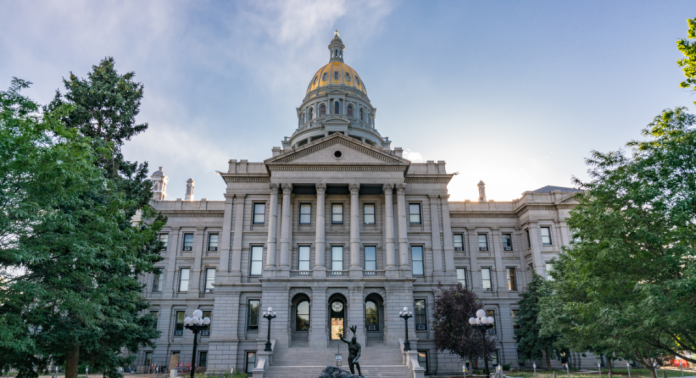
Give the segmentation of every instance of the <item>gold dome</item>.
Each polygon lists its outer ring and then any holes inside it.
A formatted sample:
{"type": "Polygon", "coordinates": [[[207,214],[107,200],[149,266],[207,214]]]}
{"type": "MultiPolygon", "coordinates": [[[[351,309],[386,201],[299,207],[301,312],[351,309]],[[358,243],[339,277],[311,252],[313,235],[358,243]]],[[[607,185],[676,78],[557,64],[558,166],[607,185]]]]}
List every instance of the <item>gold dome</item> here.
{"type": "Polygon", "coordinates": [[[356,71],[346,64],[339,61],[332,61],[318,70],[316,74],[312,78],[307,89],[307,93],[319,88],[331,85],[344,85],[357,91],[361,92],[366,95],[366,90],[362,79],[357,75],[356,71]]]}

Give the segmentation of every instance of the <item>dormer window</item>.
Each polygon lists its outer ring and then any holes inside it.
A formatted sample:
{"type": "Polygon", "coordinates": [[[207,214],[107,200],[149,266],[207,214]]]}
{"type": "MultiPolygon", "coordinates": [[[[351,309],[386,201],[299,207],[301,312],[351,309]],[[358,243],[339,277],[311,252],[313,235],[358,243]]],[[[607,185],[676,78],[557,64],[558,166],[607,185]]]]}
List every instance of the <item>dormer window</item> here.
{"type": "Polygon", "coordinates": [[[318,76],[315,76],[313,84],[316,85],[318,80],[318,76]]]}
{"type": "Polygon", "coordinates": [[[350,81],[351,79],[350,73],[346,73],[345,75],[346,79],[346,81],[350,81]]]}
{"type": "Polygon", "coordinates": [[[340,105],[338,101],[335,101],[334,108],[334,114],[340,114],[340,105]]]}
{"type": "Polygon", "coordinates": [[[328,77],[328,73],[324,73],[322,77],[322,81],[326,81],[328,77]]]}
{"type": "Polygon", "coordinates": [[[355,80],[357,85],[360,85],[360,81],[358,77],[356,76],[355,80]]]}
{"type": "Polygon", "coordinates": [[[326,107],[323,103],[320,107],[320,115],[321,117],[326,116],[326,107]]]}
{"type": "Polygon", "coordinates": [[[334,80],[338,80],[339,78],[339,73],[340,72],[336,71],[334,73],[334,80]]]}
{"type": "Polygon", "coordinates": [[[309,120],[313,119],[313,108],[311,108],[309,109],[308,118],[309,120]]]}
{"type": "Polygon", "coordinates": [[[363,109],[360,109],[359,116],[360,120],[363,120],[364,114],[363,109]]]}
{"type": "Polygon", "coordinates": [[[353,117],[353,107],[352,105],[348,105],[347,110],[347,116],[349,117],[353,117]]]}

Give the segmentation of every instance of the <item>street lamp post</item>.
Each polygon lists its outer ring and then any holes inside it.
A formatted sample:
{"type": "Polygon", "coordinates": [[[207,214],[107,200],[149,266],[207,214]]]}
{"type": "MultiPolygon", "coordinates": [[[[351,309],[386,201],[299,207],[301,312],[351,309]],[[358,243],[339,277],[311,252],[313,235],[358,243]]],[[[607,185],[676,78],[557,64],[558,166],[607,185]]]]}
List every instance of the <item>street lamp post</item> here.
{"type": "Polygon", "coordinates": [[[268,352],[272,351],[272,345],[270,340],[271,326],[271,320],[275,318],[276,318],[276,312],[272,312],[272,307],[268,307],[268,311],[267,312],[263,312],[263,318],[267,319],[268,321],[268,325],[267,342],[266,342],[264,351],[268,352]]]}
{"type": "Polygon", "coordinates": [[[184,319],[185,328],[191,330],[194,334],[193,354],[192,359],[191,367],[190,378],[194,378],[195,372],[195,366],[198,336],[198,334],[200,331],[209,329],[210,321],[209,317],[203,318],[203,312],[200,310],[194,310],[192,318],[188,317],[184,319]]]}
{"type": "Polygon", "coordinates": [[[413,313],[408,311],[408,307],[404,307],[402,312],[400,310],[399,316],[405,320],[405,336],[404,347],[404,351],[409,351],[411,350],[410,345],[410,343],[408,339],[408,319],[413,317],[413,313]]]}
{"type": "Polygon", "coordinates": [[[481,332],[481,336],[483,345],[484,352],[485,372],[486,376],[489,376],[490,374],[488,363],[488,355],[486,339],[485,335],[487,330],[492,328],[494,323],[493,317],[486,317],[486,314],[484,310],[481,309],[476,312],[476,318],[472,317],[469,320],[470,325],[481,332]]]}

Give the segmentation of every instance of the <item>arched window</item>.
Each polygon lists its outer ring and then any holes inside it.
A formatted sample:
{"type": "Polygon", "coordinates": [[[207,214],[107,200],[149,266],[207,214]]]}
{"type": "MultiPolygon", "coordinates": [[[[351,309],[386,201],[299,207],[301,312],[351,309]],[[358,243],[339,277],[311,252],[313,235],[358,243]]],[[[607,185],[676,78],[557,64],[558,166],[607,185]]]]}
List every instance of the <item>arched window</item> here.
{"type": "Polygon", "coordinates": [[[339,114],[340,110],[340,105],[338,101],[335,101],[334,106],[334,114],[339,114]]]}
{"type": "Polygon", "coordinates": [[[353,117],[353,107],[352,105],[348,105],[347,110],[347,116],[349,117],[353,117]]]}
{"type": "Polygon", "coordinates": [[[338,80],[339,78],[339,73],[340,72],[336,71],[334,73],[334,80],[338,80]]]}
{"type": "Polygon", "coordinates": [[[326,116],[326,107],[323,103],[320,107],[320,115],[321,117],[326,116]]]}
{"type": "Polygon", "coordinates": [[[328,73],[324,73],[322,77],[322,81],[326,81],[328,77],[328,73]]]}
{"type": "Polygon", "coordinates": [[[309,302],[305,300],[299,303],[296,308],[296,331],[308,331],[310,326],[310,309],[309,302]]]}
{"type": "Polygon", "coordinates": [[[378,311],[377,304],[372,301],[367,301],[365,304],[365,320],[366,326],[368,330],[378,330],[378,311]]]}
{"type": "Polygon", "coordinates": [[[313,108],[309,108],[308,119],[309,120],[313,119],[313,108]]]}
{"type": "Polygon", "coordinates": [[[154,187],[154,191],[159,191],[159,183],[155,183],[154,187]]]}
{"type": "Polygon", "coordinates": [[[363,109],[360,109],[359,116],[360,120],[363,120],[364,114],[363,109]]]}
{"type": "Polygon", "coordinates": [[[355,81],[356,79],[356,84],[360,85],[360,81],[358,77],[356,75],[355,81]]]}
{"type": "Polygon", "coordinates": [[[318,80],[318,76],[315,76],[313,84],[315,84],[316,85],[318,80]]]}
{"type": "Polygon", "coordinates": [[[347,81],[350,81],[351,79],[350,73],[346,73],[345,76],[347,81]]]}

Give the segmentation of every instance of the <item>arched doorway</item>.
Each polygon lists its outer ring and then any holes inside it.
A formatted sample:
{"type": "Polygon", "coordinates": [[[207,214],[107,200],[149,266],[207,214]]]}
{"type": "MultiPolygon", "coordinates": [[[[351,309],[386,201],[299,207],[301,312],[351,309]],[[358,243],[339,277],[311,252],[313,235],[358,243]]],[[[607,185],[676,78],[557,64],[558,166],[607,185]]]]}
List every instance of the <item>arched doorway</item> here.
{"type": "Polygon", "coordinates": [[[383,342],[384,328],[384,302],[382,297],[379,294],[373,293],[367,296],[365,300],[364,306],[366,338],[367,343],[383,342]]]}
{"type": "Polygon", "coordinates": [[[305,294],[297,294],[292,301],[292,311],[291,324],[292,342],[293,346],[297,346],[308,345],[309,333],[311,324],[310,313],[311,306],[310,305],[310,298],[305,294]]]}
{"type": "Polygon", "coordinates": [[[346,298],[340,294],[334,294],[329,298],[328,305],[328,310],[329,318],[328,316],[329,328],[329,339],[332,341],[339,340],[339,334],[344,334],[344,337],[350,337],[350,335],[346,335],[345,333],[347,329],[346,325],[347,305],[346,298]]]}

